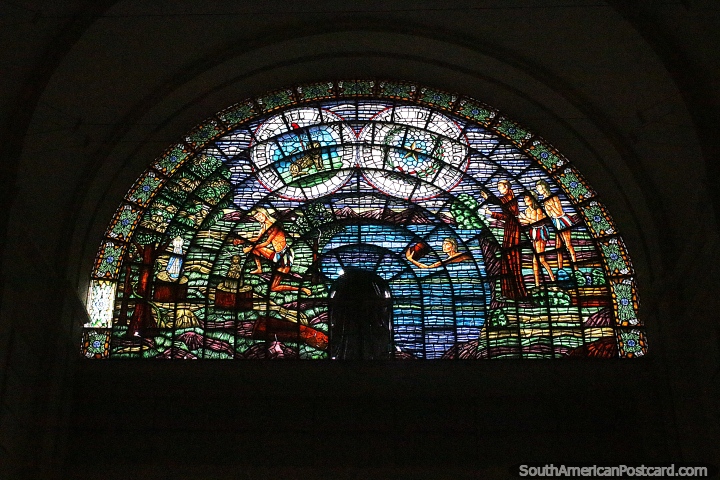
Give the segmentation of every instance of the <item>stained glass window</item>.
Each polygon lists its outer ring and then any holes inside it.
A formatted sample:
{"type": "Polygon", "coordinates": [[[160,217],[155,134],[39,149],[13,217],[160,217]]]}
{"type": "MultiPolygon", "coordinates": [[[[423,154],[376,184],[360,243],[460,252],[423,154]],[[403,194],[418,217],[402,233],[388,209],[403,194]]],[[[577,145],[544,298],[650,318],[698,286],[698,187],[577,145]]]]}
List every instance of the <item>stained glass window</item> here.
{"type": "Polygon", "coordinates": [[[605,206],[578,170],[550,144],[477,100],[409,83],[362,80],[303,85],[240,102],[201,124],[159,158],[139,178],[117,210],[100,245],[91,280],[87,306],[90,319],[83,332],[82,351],[87,358],[241,359],[259,358],[308,359],[378,358],[387,359],[472,359],[584,357],[631,358],[645,355],[647,341],[638,312],[637,288],[628,252],[605,206]]]}

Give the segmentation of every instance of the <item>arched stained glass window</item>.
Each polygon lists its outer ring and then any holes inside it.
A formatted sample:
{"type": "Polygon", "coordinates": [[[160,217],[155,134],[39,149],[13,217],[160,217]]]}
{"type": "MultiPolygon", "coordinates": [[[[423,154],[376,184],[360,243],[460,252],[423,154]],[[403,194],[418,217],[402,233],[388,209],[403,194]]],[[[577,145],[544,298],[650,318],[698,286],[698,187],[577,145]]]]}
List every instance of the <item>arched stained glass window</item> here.
{"type": "Polygon", "coordinates": [[[458,359],[590,357],[619,358],[641,357],[646,351],[645,331],[637,315],[638,305],[634,274],[626,249],[608,212],[581,174],[553,147],[492,108],[473,99],[403,82],[346,81],[302,85],[238,103],[203,123],[154,162],[129,191],[108,228],[93,269],[88,301],[89,323],[84,327],[82,351],[88,358],[278,358],[323,359],[341,358],[458,359]]]}

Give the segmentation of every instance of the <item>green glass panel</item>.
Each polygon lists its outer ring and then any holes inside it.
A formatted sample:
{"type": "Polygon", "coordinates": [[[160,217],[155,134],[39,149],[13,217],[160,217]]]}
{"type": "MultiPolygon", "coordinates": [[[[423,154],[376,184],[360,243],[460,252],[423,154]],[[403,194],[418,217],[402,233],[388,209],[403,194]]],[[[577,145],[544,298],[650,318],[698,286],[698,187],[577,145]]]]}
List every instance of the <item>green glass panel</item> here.
{"type": "Polygon", "coordinates": [[[595,201],[591,201],[588,205],[584,206],[581,210],[593,235],[597,237],[601,236],[610,235],[616,233],[612,222],[601,205],[595,201]]]}
{"type": "Polygon", "coordinates": [[[451,109],[453,104],[457,97],[448,93],[430,89],[425,88],[421,90],[421,95],[420,97],[421,101],[428,103],[432,105],[447,109],[451,109]]]}
{"type": "Polygon", "coordinates": [[[216,177],[202,185],[195,193],[199,197],[205,202],[211,205],[217,205],[225,196],[225,195],[231,191],[231,184],[225,179],[216,177]]]}
{"type": "Polygon", "coordinates": [[[505,118],[501,118],[498,124],[495,128],[502,135],[509,139],[518,146],[522,145],[530,136],[529,132],[521,127],[516,123],[505,118]]]}
{"type": "Polygon", "coordinates": [[[110,337],[110,331],[106,330],[83,330],[82,354],[87,358],[101,359],[109,357],[110,337]]]}
{"type": "Polygon", "coordinates": [[[338,85],[342,90],[344,94],[350,96],[355,96],[370,95],[373,93],[374,81],[345,81],[343,82],[338,82],[338,85]]]}
{"type": "Polygon", "coordinates": [[[190,134],[186,139],[193,147],[197,147],[203,145],[213,138],[221,134],[223,130],[216,120],[212,120],[199,127],[190,134]]]}
{"type": "Polygon", "coordinates": [[[140,223],[141,226],[147,229],[156,231],[161,233],[165,231],[179,209],[172,201],[164,198],[157,198],[145,212],[140,223]]]}
{"type": "Polygon", "coordinates": [[[293,103],[292,94],[292,90],[283,90],[268,95],[264,97],[258,99],[258,103],[262,106],[265,111],[270,111],[293,103]]]}
{"type": "Polygon", "coordinates": [[[496,115],[496,112],[481,104],[470,100],[462,100],[458,112],[459,114],[476,121],[483,125],[487,126],[496,115]]]}
{"type": "Polygon", "coordinates": [[[201,154],[193,159],[189,166],[189,170],[202,179],[206,178],[223,166],[222,160],[212,155],[201,154]]]}
{"type": "Polygon", "coordinates": [[[298,88],[298,92],[300,96],[304,100],[312,100],[333,97],[333,83],[329,82],[325,82],[327,83],[322,83],[306,85],[298,88]]]}
{"type": "Polygon", "coordinates": [[[567,162],[553,149],[540,140],[537,139],[532,141],[527,151],[532,157],[539,161],[542,166],[548,171],[551,172],[563,165],[567,162]]]}
{"type": "Polygon", "coordinates": [[[246,102],[248,103],[242,103],[232,107],[222,112],[218,116],[227,126],[234,126],[252,117],[254,113],[252,103],[246,102]]]}
{"type": "Polygon", "coordinates": [[[111,226],[108,236],[114,239],[123,241],[129,238],[135,226],[139,219],[140,210],[132,207],[131,205],[126,204],[120,208],[111,226]]]}
{"type": "Polygon", "coordinates": [[[128,195],[128,200],[139,205],[139,206],[143,207],[147,205],[157,189],[163,182],[158,173],[153,171],[149,171],[138,181],[132,191],[128,195]]]}
{"type": "Polygon", "coordinates": [[[107,241],[103,246],[96,262],[95,275],[96,278],[116,278],[124,251],[124,246],[107,241]]]}
{"type": "Polygon", "coordinates": [[[635,293],[634,286],[630,280],[623,280],[612,285],[613,296],[616,308],[618,324],[624,326],[634,326],[639,324],[637,313],[637,301],[635,293]]]}
{"type": "Polygon", "coordinates": [[[174,146],[153,165],[155,169],[166,175],[170,175],[176,171],[183,163],[189,154],[184,144],[181,143],[174,146]]]}
{"type": "Polygon", "coordinates": [[[415,86],[408,84],[388,82],[382,82],[381,85],[381,91],[384,96],[386,96],[404,99],[410,99],[414,97],[415,91],[415,86]]]}
{"type": "Polygon", "coordinates": [[[576,203],[593,197],[595,193],[588,189],[585,182],[579,174],[571,167],[566,167],[561,173],[556,176],[560,183],[571,200],[576,203]]]}
{"type": "Polygon", "coordinates": [[[632,269],[629,263],[626,252],[622,243],[619,239],[614,238],[602,243],[601,241],[600,246],[608,271],[610,275],[628,275],[632,273],[632,269]]]}
{"type": "Polygon", "coordinates": [[[627,358],[635,358],[645,355],[647,351],[647,343],[644,331],[640,329],[623,330],[618,331],[617,338],[620,356],[627,358]]]}

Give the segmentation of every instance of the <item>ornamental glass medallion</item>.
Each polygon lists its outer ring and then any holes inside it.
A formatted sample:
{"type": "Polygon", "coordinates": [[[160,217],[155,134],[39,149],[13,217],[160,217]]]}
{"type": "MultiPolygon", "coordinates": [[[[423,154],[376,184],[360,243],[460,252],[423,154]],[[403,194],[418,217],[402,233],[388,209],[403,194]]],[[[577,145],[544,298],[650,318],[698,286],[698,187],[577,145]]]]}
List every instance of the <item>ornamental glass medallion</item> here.
{"type": "Polygon", "coordinates": [[[82,354],[89,358],[239,359],[467,359],[592,357],[631,358],[645,355],[648,343],[638,312],[637,290],[631,260],[610,214],[580,172],[549,143],[476,100],[415,85],[364,80],[303,85],[240,102],[198,126],[179,143],[174,144],[141,175],[118,208],[101,243],[92,274],[88,297],[89,320],[83,331],[82,354]]]}
{"type": "Polygon", "coordinates": [[[360,132],[359,139],[363,146],[360,155],[360,163],[367,181],[386,194],[419,200],[437,195],[441,191],[451,190],[461,179],[468,163],[467,139],[463,136],[459,126],[453,120],[442,114],[422,107],[406,106],[397,106],[378,113],[360,132]]]}
{"type": "Polygon", "coordinates": [[[251,145],[251,159],[257,171],[258,180],[271,192],[283,188],[283,194],[289,198],[296,200],[318,197],[339,188],[351,174],[350,168],[355,162],[354,132],[339,117],[328,110],[297,108],[274,116],[263,122],[255,132],[255,144],[251,145]]]}

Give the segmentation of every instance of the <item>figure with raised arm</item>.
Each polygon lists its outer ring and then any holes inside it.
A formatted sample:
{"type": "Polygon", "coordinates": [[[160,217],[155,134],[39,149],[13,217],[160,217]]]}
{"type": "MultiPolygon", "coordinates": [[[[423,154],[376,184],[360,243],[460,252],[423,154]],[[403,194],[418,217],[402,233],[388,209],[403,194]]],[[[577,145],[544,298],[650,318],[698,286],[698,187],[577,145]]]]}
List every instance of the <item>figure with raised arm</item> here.
{"type": "Polygon", "coordinates": [[[448,257],[429,265],[420,262],[414,258],[415,252],[410,248],[406,250],[406,258],[417,267],[425,269],[437,268],[444,265],[469,260],[472,258],[468,252],[458,252],[458,242],[453,238],[448,237],[443,240],[442,246],[442,250],[448,257]]]}
{"type": "Polygon", "coordinates": [[[270,260],[274,266],[273,279],[270,287],[270,291],[299,291],[309,296],[312,292],[307,288],[281,284],[282,276],[290,272],[293,262],[293,253],[288,246],[285,232],[267,210],[261,207],[257,207],[252,211],[252,216],[260,225],[258,235],[248,240],[253,244],[245,247],[243,251],[254,256],[256,267],[252,274],[263,274],[261,259],[270,260]]]}

